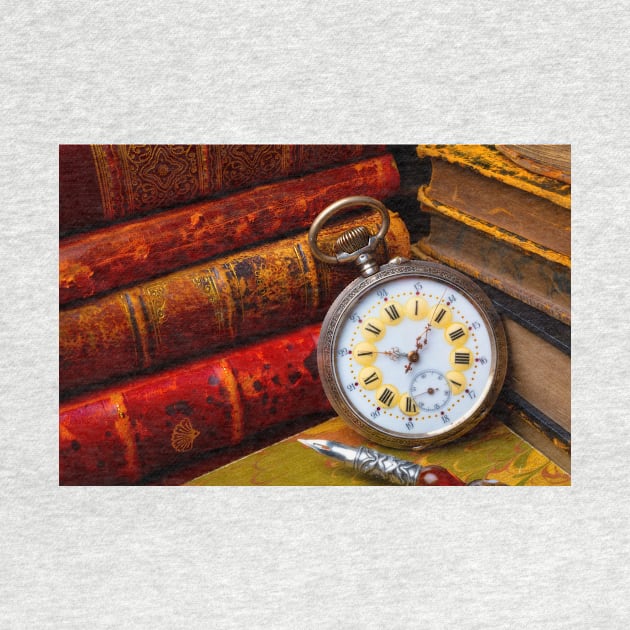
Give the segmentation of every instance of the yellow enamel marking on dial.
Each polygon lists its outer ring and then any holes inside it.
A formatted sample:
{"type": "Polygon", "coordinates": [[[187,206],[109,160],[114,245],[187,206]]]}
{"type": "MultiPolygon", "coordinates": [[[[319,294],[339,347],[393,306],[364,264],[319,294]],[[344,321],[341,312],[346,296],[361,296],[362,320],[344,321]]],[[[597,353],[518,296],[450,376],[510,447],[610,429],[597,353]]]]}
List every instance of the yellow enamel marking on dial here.
{"type": "Polygon", "coordinates": [[[456,347],[464,345],[468,338],[469,334],[467,329],[462,322],[457,322],[448,326],[445,330],[444,337],[448,343],[456,347]]]}
{"type": "Polygon", "coordinates": [[[473,363],[473,354],[471,350],[465,347],[457,347],[450,353],[449,361],[454,370],[459,371],[463,371],[469,369],[473,363]]]}
{"type": "Polygon", "coordinates": [[[393,301],[388,304],[382,307],[380,311],[380,318],[388,325],[398,325],[403,319],[404,312],[403,308],[400,303],[393,301]]]}
{"type": "Polygon", "coordinates": [[[385,407],[389,408],[393,407],[398,403],[400,396],[398,389],[394,385],[390,384],[386,384],[378,389],[376,393],[376,399],[378,404],[385,407]]]}
{"type": "Polygon", "coordinates": [[[359,383],[364,389],[371,390],[377,389],[382,384],[382,373],[379,368],[372,366],[363,368],[359,373],[358,378],[359,383]]]}
{"type": "Polygon", "coordinates": [[[467,383],[465,375],[459,371],[449,371],[445,376],[446,379],[451,389],[452,394],[456,396],[465,390],[467,383]]]}
{"type": "Polygon", "coordinates": [[[361,326],[361,332],[364,338],[368,341],[378,341],[384,337],[386,327],[385,323],[380,319],[371,317],[364,321],[361,326]]]}
{"type": "Polygon", "coordinates": [[[377,350],[375,346],[368,342],[361,342],[353,348],[352,355],[353,357],[360,365],[367,366],[371,365],[375,360],[377,356],[377,350]]]}
{"type": "Polygon", "coordinates": [[[452,313],[450,308],[444,304],[438,303],[433,309],[430,321],[431,325],[440,328],[445,328],[451,323],[452,319],[452,313]]]}
{"type": "Polygon", "coordinates": [[[400,397],[399,406],[404,415],[409,416],[413,416],[418,415],[419,411],[419,407],[415,401],[412,397],[405,393],[400,397]]]}
{"type": "Polygon", "coordinates": [[[425,318],[428,312],[429,308],[427,301],[423,298],[419,296],[414,296],[405,303],[404,311],[407,318],[417,321],[425,318]]]}

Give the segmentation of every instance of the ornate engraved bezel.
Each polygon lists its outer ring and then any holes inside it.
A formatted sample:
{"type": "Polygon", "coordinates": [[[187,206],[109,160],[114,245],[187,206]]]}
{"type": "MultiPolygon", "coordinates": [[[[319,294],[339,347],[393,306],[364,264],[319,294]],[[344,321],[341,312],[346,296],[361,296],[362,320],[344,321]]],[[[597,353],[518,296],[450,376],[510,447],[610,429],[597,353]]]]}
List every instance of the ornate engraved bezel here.
{"type": "Polygon", "coordinates": [[[476,426],[489,412],[496,400],[503,384],[507,367],[507,343],[503,325],[490,300],[476,284],[460,272],[437,263],[413,260],[397,260],[385,265],[375,274],[366,278],[358,278],[345,288],[333,303],[323,322],[318,347],[318,368],[325,393],[336,412],[359,433],[376,443],[395,448],[407,449],[412,448],[419,449],[446,443],[462,436],[476,426]],[[405,277],[427,278],[445,283],[463,293],[478,309],[488,328],[492,349],[489,383],[478,397],[478,403],[469,413],[441,431],[429,435],[411,437],[402,433],[386,431],[364,416],[358,413],[347,397],[335,371],[335,357],[337,340],[341,326],[352,311],[355,304],[367,293],[390,279],[405,277]]]}

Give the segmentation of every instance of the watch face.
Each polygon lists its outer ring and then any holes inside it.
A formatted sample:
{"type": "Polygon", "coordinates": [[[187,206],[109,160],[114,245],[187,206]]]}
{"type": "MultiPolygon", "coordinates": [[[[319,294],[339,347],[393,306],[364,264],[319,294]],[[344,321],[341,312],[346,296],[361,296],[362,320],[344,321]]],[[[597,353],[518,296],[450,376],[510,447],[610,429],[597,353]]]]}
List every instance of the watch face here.
{"type": "Polygon", "coordinates": [[[318,359],[324,389],[337,412],[367,437],[382,444],[404,448],[431,445],[448,441],[465,433],[480,421],[495,401],[504,379],[507,353],[503,328],[487,297],[465,276],[441,265],[415,261],[388,264],[372,277],[356,279],[335,301],[323,324],[318,359]]]}

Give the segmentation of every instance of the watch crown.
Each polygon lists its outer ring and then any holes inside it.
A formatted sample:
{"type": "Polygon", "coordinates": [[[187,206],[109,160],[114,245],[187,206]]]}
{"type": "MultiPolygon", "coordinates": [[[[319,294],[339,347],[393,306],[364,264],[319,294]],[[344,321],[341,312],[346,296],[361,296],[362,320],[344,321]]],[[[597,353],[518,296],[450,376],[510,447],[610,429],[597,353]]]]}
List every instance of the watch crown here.
{"type": "Polygon", "coordinates": [[[341,234],[336,241],[334,248],[336,254],[343,253],[351,254],[367,246],[369,243],[371,235],[368,229],[364,226],[359,226],[348,230],[341,234]]]}

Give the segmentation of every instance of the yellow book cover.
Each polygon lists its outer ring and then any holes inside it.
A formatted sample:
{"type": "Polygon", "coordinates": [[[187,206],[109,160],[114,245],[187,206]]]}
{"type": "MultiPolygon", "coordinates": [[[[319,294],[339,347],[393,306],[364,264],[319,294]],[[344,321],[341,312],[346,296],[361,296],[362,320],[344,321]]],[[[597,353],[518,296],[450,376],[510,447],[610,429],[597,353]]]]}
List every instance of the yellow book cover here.
{"type": "Polygon", "coordinates": [[[449,444],[418,452],[393,449],[367,442],[337,417],[190,481],[187,485],[202,486],[316,486],[383,485],[381,481],[363,475],[339,462],[316,453],[299,443],[297,439],[327,439],[354,446],[365,445],[396,457],[424,465],[440,465],[465,482],[483,478],[494,479],[509,485],[558,486],[571,486],[570,475],[511,431],[497,419],[490,416],[480,426],[463,438],[449,444]]]}

